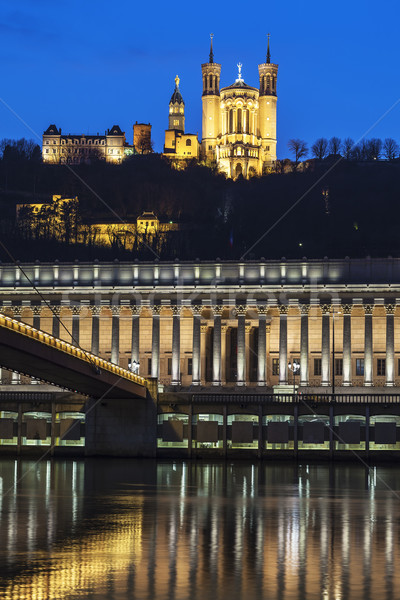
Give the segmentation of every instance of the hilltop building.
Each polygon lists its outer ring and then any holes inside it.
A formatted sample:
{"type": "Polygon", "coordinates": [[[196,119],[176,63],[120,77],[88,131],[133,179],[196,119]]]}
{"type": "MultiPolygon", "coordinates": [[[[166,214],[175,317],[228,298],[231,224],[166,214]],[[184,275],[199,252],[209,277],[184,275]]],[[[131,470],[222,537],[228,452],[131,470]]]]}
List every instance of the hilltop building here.
{"type": "Polygon", "coordinates": [[[220,89],[221,65],[214,62],[212,37],[208,63],[202,64],[203,88],[202,100],[203,108],[201,154],[206,159],[216,162],[222,171],[229,177],[235,178],[241,174],[247,178],[253,175],[263,175],[275,166],[277,137],[276,128],[277,82],[278,65],[271,62],[269,35],[266,62],[258,65],[259,77],[259,88],[246,85],[242,75],[242,64],[238,63],[238,77],[234,83],[220,89]]]}
{"type": "Polygon", "coordinates": [[[126,145],[125,134],[118,125],[114,125],[111,129],[105,131],[104,135],[100,135],[70,134],[66,135],[62,134],[61,128],[58,129],[56,125],[52,123],[43,134],[42,155],[44,162],[56,164],[62,163],[73,164],[77,164],[88,161],[91,159],[104,159],[108,162],[113,163],[121,163],[124,158],[126,145]]]}
{"type": "Polygon", "coordinates": [[[199,157],[199,144],[197,134],[185,134],[185,105],[179,87],[180,78],[176,75],[175,82],[175,88],[169,103],[169,125],[165,133],[164,157],[165,156],[172,160],[180,162],[199,157]]]}

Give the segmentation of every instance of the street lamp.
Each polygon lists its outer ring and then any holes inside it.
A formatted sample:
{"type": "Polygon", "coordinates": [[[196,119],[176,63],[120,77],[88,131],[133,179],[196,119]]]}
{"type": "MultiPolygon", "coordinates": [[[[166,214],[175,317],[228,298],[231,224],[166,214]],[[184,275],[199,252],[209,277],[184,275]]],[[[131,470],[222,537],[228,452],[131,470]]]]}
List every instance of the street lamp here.
{"type": "Polygon", "coordinates": [[[292,360],[292,361],[288,363],[289,370],[290,369],[293,373],[293,392],[294,396],[296,394],[296,390],[295,379],[297,373],[299,373],[300,369],[300,363],[295,359],[292,360]]]}

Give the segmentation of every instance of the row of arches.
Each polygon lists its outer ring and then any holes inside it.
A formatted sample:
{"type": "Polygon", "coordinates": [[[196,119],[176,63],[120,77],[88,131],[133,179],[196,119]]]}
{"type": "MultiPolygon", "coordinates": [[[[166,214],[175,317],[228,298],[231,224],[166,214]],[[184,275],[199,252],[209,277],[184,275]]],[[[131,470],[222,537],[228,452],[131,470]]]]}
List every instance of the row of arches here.
{"type": "Polygon", "coordinates": [[[207,75],[203,75],[203,90],[206,91],[213,91],[218,92],[219,90],[219,77],[216,75],[211,74],[207,75]]]}
{"type": "Polygon", "coordinates": [[[225,129],[224,133],[230,134],[235,133],[253,134],[255,129],[255,125],[256,115],[252,119],[251,112],[247,109],[243,109],[240,108],[236,109],[230,109],[226,112],[225,125],[225,129]]]}
{"type": "Polygon", "coordinates": [[[267,74],[267,75],[262,76],[260,79],[260,92],[263,93],[276,93],[276,76],[267,74]]]}

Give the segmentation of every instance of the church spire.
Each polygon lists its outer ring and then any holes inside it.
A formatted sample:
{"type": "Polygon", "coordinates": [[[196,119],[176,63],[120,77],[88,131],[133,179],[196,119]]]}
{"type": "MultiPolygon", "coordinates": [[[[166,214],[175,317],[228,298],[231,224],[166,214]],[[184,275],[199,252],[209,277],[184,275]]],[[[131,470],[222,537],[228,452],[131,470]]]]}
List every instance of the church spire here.
{"type": "Polygon", "coordinates": [[[209,63],[213,63],[214,62],[213,47],[213,39],[214,35],[212,32],[210,35],[211,42],[210,45],[209,62],[209,63]]]}
{"type": "Polygon", "coordinates": [[[266,59],[266,63],[269,64],[270,64],[271,60],[270,49],[270,33],[268,33],[268,43],[266,59]]]}

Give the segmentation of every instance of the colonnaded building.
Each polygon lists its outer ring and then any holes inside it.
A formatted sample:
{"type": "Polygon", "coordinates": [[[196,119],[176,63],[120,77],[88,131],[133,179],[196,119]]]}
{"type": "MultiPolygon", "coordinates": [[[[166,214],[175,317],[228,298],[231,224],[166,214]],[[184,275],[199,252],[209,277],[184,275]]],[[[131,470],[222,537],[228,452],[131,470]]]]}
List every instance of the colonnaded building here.
{"type": "MultiPolygon", "coordinates": [[[[370,259],[234,262],[150,262],[1,264],[0,273],[0,300],[3,313],[138,373],[156,383],[154,453],[180,453],[186,456],[248,452],[258,455],[312,453],[327,456],[356,449],[368,456],[375,451],[400,451],[400,259],[370,259]]],[[[25,365],[21,364],[20,373],[2,371],[0,445],[10,449],[54,444],[56,450],[85,446],[85,398],[23,376],[25,365]],[[79,424],[74,437],[63,437],[72,421],[79,424]]]]}

